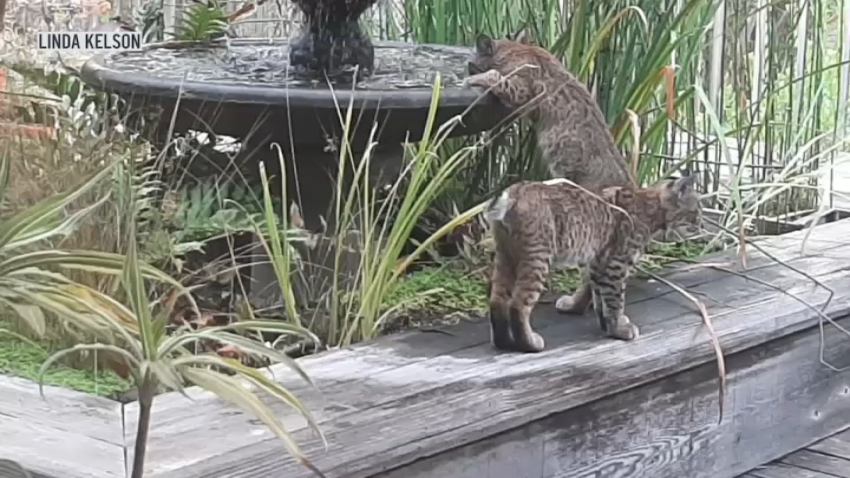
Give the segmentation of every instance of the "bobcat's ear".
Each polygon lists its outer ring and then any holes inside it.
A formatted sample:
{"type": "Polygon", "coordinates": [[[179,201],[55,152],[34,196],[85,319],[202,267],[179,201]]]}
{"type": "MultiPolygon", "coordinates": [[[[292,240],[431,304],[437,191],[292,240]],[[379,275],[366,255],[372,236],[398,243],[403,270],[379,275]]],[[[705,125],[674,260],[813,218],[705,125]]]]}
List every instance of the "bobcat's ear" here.
{"type": "Polygon", "coordinates": [[[532,45],[531,39],[527,29],[523,29],[517,33],[514,41],[524,45],[532,45]]]}
{"type": "Polygon", "coordinates": [[[697,176],[686,172],[686,174],[670,183],[671,188],[679,197],[683,196],[688,193],[692,192],[696,185],[697,176]]]}
{"type": "Polygon", "coordinates": [[[477,55],[482,56],[493,56],[493,41],[488,35],[484,34],[479,34],[476,39],[476,51],[477,55]]]}

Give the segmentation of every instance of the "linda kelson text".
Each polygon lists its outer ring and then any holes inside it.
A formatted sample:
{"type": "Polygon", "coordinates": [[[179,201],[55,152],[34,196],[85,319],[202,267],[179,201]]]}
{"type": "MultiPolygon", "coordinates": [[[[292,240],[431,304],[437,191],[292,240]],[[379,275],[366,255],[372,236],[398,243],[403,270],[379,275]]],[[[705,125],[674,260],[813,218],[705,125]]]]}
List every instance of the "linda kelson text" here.
{"type": "Polygon", "coordinates": [[[38,43],[39,49],[56,50],[136,50],[141,49],[141,36],[134,32],[52,32],[38,35],[38,43]]]}

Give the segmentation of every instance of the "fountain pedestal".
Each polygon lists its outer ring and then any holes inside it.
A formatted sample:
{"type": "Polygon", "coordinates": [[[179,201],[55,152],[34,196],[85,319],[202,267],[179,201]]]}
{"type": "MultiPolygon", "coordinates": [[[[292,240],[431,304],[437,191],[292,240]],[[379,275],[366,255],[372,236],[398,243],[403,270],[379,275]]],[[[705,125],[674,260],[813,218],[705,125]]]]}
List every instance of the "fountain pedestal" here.
{"type": "MultiPolygon", "coordinates": [[[[394,42],[374,42],[375,59],[372,74],[355,84],[338,84],[332,89],[311,75],[302,75],[289,67],[289,44],[286,40],[236,39],[228,46],[222,42],[204,45],[177,43],[153,44],[138,52],[125,52],[95,56],[83,66],[81,76],[88,85],[117,94],[126,99],[134,110],[154,111],[160,122],[159,131],[182,133],[192,130],[237,138],[243,145],[236,162],[240,174],[255,171],[257,162],[262,161],[270,171],[279,164],[277,152],[268,145],[278,143],[288,164],[296,169],[302,198],[300,206],[308,227],[315,227],[319,222],[318,215],[326,211],[334,192],[328,172],[336,173],[338,158],[331,152],[342,137],[341,118],[351,106],[353,122],[348,138],[355,158],[366,148],[374,123],[379,125],[374,139],[382,146],[382,169],[388,170],[401,165],[401,143],[420,141],[425,128],[431,102],[435,73],[440,72],[443,83],[435,121],[438,126],[461,114],[464,121],[451,131],[451,136],[469,135],[492,128],[509,114],[501,105],[461,86],[472,49],[438,45],[416,45],[394,42]]],[[[254,281],[250,288],[255,291],[269,289],[267,275],[259,266],[252,269],[252,275],[264,282],[254,281]]],[[[287,197],[294,198],[294,183],[290,182],[287,197]]]]}
{"type": "Polygon", "coordinates": [[[303,68],[316,73],[327,73],[333,76],[348,67],[357,67],[360,76],[367,75],[374,69],[374,47],[369,37],[364,33],[359,24],[359,17],[377,0],[345,0],[341,1],[323,0],[293,0],[306,17],[301,33],[290,48],[290,65],[303,68]]]}

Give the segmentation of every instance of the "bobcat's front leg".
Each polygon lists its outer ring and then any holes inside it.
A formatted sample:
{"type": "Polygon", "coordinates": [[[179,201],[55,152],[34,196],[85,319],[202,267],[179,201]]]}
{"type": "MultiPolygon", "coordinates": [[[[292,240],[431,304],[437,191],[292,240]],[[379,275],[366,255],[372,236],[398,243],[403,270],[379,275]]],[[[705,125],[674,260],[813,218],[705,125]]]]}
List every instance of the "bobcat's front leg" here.
{"type": "Polygon", "coordinates": [[[496,70],[492,69],[485,72],[468,76],[463,82],[463,86],[469,88],[474,88],[480,90],[482,93],[491,88],[495,87],[502,79],[502,75],[496,70]]]}
{"type": "Polygon", "coordinates": [[[596,270],[592,271],[591,278],[593,285],[594,305],[601,329],[613,338],[629,341],[639,338],[639,328],[633,324],[624,312],[626,279],[628,275],[628,269],[625,263],[621,264],[612,261],[598,265],[596,270]]]}
{"type": "Polygon", "coordinates": [[[496,70],[491,69],[485,72],[469,76],[463,82],[464,87],[477,89],[482,95],[488,92],[497,97],[501,103],[509,107],[516,106],[509,91],[510,87],[509,81],[496,70]]]}

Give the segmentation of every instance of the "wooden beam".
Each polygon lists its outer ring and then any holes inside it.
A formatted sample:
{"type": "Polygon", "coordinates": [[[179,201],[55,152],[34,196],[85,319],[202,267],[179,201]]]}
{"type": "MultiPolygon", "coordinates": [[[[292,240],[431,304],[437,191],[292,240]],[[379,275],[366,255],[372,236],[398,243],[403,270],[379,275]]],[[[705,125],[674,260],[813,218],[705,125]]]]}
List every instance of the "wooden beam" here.
{"type": "Polygon", "coordinates": [[[833,475],[829,475],[815,471],[808,470],[789,465],[779,464],[771,464],[755,469],[743,477],[746,478],[831,478],[835,478],[833,475]]]}
{"type": "Polygon", "coordinates": [[[838,478],[850,478],[850,460],[848,460],[809,450],[800,450],[781,459],[780,462],[786,464],[795,466],[803,469],[820,472],[838,478]]]}
{"type": "MultiPolygon", "coordinates": [[[[639,298],[626,309],[644,333],[638,341],[627,343],[603,338],[591,318],[569,318],[541,310],[535,320],[550,345],[544,353],[533,355],[497,353],[487,344],[487,324],[472,325],[465,335],[416,334],[424,343],[382,345],[382,340],[344,351],[354,361],[313,358],[325,365],[306,369],[323,387],[324,399],[305,398],[306,404],[318,413],[329,440],[328,451],[289,412],[282,411],[308,455],[327,475],[351,478],[379,476],[462,476],[460,465],[468,455],[488,464],[489,476],[536,476],[531,465],[520,475],[505,457],[539,455],[540,476],[594,476],[608,454],[627,464],[635,460],[654,471],[650,476],[731,478],[790,451],[824,437],[850,423],[850,402],[819,403],[836,383],[846,383],[848,376],[833,373],[818,363],[817,314],[785,294],[793,294],[817,306],[824,305],[827,293],[796,273],[776,264],[761,266],[749,273],[775,284],[783,293],[740,278],[702,270],[676,274],[707,302],[723,347],[730,356],[729,416],[720,428],[709,425],[718,421],[715,360],[704,326],[687,301],[648,282],[629,289],[629,298],[658,294],[650,299],[639,298]],[[756,445],[753,439],[766,433],[777,441],[775,445],[756,445]],[[558,441],[547,429],[568,430],[560,434],[583,437],[558,441]],[[812,406],[832,420],[816,419],[805,412],[812,406]],[[745,438],[751,446],[736,453],[732,445],[745,438]],[[633,429],[618,428],[617,420],[627,420],[633,429]],[[375,360],[376,370],[370,373],[369,361],[375,360]]],[[[153,427],[150,453],[153,477],[311,476],[283,452],[281,444],[239,414],[204,416],[215,430],[184,432],[162,410],[153,422],[168,424],[166,428],[153,427]],[[204,447],[188,445],[193,437],[219,443],[232,434],[243,440],[239,449],[228,444],[211,457],[205,449],[198,458],[179,451],[204,447]],[[183,450],[174,448],[181,436],[183,450]]],[[[791,262],[836,292],[827,312],[837,318],[850,316],[850,246],[835,240],[850,232],[850,220],[814,229],[811,256],[797,257],[791,262]]],[[[776,249],[790,258],[798,254],[801,234],[777,241],[776,249]]],[[[840,365],[850,363],[847,347],[830,342],[830,357],[840,365]]],[[[829,339],[835,341],[844,336],[831,328],[829,339]]],[[[200,403],[209,412],[219,405],[200,403]]],[[[173,414],[181,407],[175,404],[166,406],[173,414]]]]}
{"type": "Polygon", "coordinates": [[[120,403],[104,398],[59,387],[44,386],[44,399],[39,394],[37,384],[29,380],[15,377],[0,376],[0,459],[13,460],[34,474],[33,478],[124,478],[124,439],[122,407],[120,403]]]}

